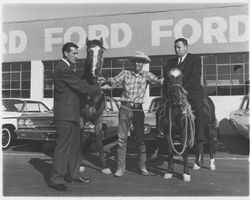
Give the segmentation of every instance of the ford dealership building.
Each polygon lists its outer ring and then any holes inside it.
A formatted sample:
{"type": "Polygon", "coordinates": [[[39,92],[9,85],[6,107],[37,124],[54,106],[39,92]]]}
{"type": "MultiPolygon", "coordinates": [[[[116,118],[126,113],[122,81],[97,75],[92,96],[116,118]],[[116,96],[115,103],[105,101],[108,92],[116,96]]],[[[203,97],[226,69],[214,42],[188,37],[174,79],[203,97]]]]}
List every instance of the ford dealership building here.
{"type": "MultiPolygon", "coordinates": [[[[221,6],[214,4],[189,7],[177,9],[171,9],[171,4],[166,4],[166,9],[156,12],[125,13],[121,14],[81,17],[47,20],[41,20],[3,23],[2,30],[3,51],[2,60],[2,98],[29,98],[43,101],[52,108],[53,104],[53,87],[52,74],[56,61],[62,58],[61,49],[64,42],[72,41],[79,45],[79,61],[75,68],[80,73],[84,67],[85,51],[85,40],[87,36],[91,39],[103,37],[105,50],[102,74],[107,77],[116,75],[123,69],[131,68],[131,64],[127,58],[133,55],[136,50],[144,51],[151,59],[151,63],[144,68],[161,77],[163,69],[169,59],[174,57],[174,39],[181,37],[187,38],[189,45],[189,52],[200,55],[202,59],[202,82],[206,91],[214,100],[219,118],[227,117],[228,110],[238,106],[240,98],[249,92],[249,44],[248,21],[248,8],[247,4],[234,3],[221,6]]],[[[146,110],[152,98],[161,96],[161,87],[150,86],[146,94],[144,108],[146,110]]],[[[104,90],[108,95],[117,98],[121,95],[121,89],[104,90]]]]}

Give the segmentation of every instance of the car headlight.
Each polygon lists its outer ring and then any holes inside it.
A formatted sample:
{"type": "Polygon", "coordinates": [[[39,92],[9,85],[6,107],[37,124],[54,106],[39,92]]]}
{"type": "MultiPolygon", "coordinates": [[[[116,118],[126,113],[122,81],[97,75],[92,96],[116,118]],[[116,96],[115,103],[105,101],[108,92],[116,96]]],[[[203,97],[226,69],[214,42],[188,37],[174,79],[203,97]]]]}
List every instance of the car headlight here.
{"type": "Polygon", "coordinates": [[[34,125],[33,121],[32,120],[28,118],[29,119],[19,119],[17,123],[18,123],[18,126],[23,127],[33,127],[34,125]]]}
{"type": "Polygon", "coordinates": [[[24,126],[25,120],[23,119],[19,119],[17,123],[18,123],[18,126],[24,126]]]}
{"type": "Polygon", "coordinates": [[[24,125],[30,127],[28,126],[33,126],[34,124],[31,119],[26,119],[24,123],[24,125]]]}
{"type": "Polygon", "coordinates": [[[150,125],[144,125],[144,134],[146,135],[150,134],[151,130],[151,129],[150,125]]]}

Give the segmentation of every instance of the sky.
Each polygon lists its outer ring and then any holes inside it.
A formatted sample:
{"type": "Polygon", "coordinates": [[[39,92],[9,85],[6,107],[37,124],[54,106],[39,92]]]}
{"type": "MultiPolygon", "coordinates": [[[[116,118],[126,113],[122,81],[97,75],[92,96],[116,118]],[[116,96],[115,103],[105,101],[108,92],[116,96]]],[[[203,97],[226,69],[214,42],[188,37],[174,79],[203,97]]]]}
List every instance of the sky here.
{"type": "MultiPolygon", "coordinates": [[[[54,19],[63,18],[84,16],[88,16],[107,15],[127,13],[144,12],[149,12],[179,9],[186,9],[197,8],[207,6],[213,6],[213,1],[209,1],[209,3],[201,3],[198,1],[177,1],[179,0],[171,1],[161,1],[157,0],[153,1],[142,1],[137,0],[131,1],[120,1],[118,0],[113,2],[111,1],[96,1],[95,0],[89,1],[57,1],[53,0],[49,1],[20,1],[4,0],[1,2],[2,12],[2,23],[15,22],[54,19]]],[[[221,1],[220,5],[225,5],[224,1],[221,1]]],[[[229,3],[237,3],[237,1],[233,2],[232,1],[229,3]]]]}

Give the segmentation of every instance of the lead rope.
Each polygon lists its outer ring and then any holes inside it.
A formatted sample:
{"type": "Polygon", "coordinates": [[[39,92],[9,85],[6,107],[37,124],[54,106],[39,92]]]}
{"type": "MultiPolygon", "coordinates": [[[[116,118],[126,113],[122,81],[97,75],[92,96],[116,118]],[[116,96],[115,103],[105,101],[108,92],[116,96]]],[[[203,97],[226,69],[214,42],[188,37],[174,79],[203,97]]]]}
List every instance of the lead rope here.
{"type": "Polygon", "coordinates": [[[180,151],[182,152],[178,152],[175,147],[173,143],[172,134],[172,124],[171,109],[171,105],[169,108],[169,133],[170,143],[174,152],[179,155],[182,155],[184,152],[186,147],[187,139],[187,126],[188,122],[187,120],[187,116],[185,113],[185,139],[183,147],[184,148],[180,151]]]}
{"type": "MultiPolygon", "coordinates": [[[[174,146],[172,136],[172,123],[171,110],[171,106],[169,106],[169,135],[170,141],[172,148],[176,154],[181,155],[184,153],[186,146],[189,146],[189,148],[192,148],[194,144],[195,130],[195,123],[194,121],[195,117],[192,111],[191,107],[186,98],[186,96],[184,96],[184,103],[186,111],[185,114],[185,139],[182,151],[180,152],[178,152],[174,146]],[[187,143],[188,125],[189,123],[190,133],[190,139],[188,145],[187,143]]],[[[179,84],[175,84],[170,87],[180,87],[184,94],[187,94],[186,90],[180,85],[179,84]]]]}

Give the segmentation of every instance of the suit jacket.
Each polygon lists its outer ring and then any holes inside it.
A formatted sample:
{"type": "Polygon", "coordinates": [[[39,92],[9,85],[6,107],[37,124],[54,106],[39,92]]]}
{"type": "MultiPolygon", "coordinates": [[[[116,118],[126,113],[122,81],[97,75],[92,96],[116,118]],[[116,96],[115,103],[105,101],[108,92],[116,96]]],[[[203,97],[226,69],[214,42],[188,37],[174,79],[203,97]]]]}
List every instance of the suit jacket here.
{"type": "MultiPolygon", "coordinates": [[[[190,99],[201,98],[203,95],[203,88],[201,84],[201,71],[202,69],[201,64],[201,60],[200,56],[195,55],[188,53],[186,57],[182,63],[178,64],[178,57],[176,57],[168,61],[167,66],[165,67],[164,74],[165,81],[166,80],[167,73],[173,68],[177,68],[181,70],[183,74],[183,86],[188,92],[188,96],[190,99]]],[[[163,85],[166,86],[166,81],[163,85]]]]}
{"type": "Polygon", "coordinates": [[[88,84],[85,80],[81,80],[71,68],[61,59],[57,64],[54,71],[54,112],[55,120],[60,120],[79,121],[80,115],[80,95],[92,94],[99,94],[101,90],[98,86],[93,86],[88,84]]]}

